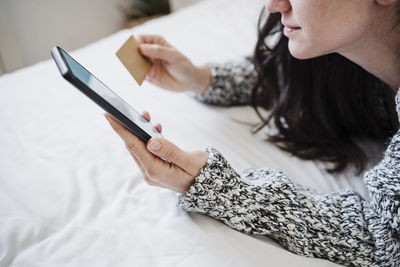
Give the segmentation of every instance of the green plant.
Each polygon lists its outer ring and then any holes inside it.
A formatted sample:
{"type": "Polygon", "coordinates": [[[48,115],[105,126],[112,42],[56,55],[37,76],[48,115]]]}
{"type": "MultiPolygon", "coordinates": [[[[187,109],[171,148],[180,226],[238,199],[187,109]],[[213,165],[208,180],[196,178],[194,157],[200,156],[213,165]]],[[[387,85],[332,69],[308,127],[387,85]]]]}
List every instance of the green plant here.
{"type": "Polygon", "coordinates": [[[122,8],[125,14],[130,18],[139,18],[148,16],[152,16],[160,14],[167,14],[170,12],[169,1],[167,0],[125,0],[126,4],[123,5],[122,8]]]}

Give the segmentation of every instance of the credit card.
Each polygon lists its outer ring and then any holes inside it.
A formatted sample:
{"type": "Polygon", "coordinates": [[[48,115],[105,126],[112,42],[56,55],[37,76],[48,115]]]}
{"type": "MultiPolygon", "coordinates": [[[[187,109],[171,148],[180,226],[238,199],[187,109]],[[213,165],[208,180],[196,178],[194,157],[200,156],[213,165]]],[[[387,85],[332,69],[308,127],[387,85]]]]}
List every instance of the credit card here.
{"type": "Polygon", "coordinates": [[[132,35],[122,46],[116,53],[117,56],[124,66],[137,82],[140,86],[142,84],[146,77],[152,66],[152,63],[139,52],[139,46],[140,44],[132,35]]]}

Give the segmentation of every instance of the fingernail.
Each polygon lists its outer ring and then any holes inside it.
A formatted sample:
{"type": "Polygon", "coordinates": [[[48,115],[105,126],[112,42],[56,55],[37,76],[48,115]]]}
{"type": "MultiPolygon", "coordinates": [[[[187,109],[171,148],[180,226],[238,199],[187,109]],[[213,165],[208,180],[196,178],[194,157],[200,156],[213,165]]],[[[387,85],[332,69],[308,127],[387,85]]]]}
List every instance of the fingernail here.
{"type": "Polygon", "coordinates": [[[158,151],[161,147],[161,143],[155,140],[154,140],[150,142],[148,146],[148,149],[151,151],[158,151]]]}

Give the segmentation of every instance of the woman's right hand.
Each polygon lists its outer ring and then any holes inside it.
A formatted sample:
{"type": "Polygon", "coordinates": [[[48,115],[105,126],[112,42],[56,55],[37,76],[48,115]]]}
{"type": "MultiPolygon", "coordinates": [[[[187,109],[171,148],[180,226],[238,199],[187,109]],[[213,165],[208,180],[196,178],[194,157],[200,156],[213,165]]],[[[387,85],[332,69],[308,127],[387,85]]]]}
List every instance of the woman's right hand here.
{"type": "Polygon", "coordinates": [[[152,61],[153,65],[146,79],[150,82],[160,87],[168,90],[177,92],[190,91],[194,92],[200,95],[204,93],[210,84],[211,80],[211,74],[208,66],[198,67],[192,64],[190,60],[173,47],[167,43],[163,37],[156,35],[142,35],[137,38],[141,44],[139,48],[141,53],[152,61]]]}

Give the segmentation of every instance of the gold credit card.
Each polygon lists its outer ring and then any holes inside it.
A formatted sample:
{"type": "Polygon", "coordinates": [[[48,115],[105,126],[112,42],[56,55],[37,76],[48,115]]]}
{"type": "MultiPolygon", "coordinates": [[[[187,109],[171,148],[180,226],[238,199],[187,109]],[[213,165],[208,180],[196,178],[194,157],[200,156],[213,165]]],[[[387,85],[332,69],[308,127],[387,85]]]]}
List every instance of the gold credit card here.
{"type": "Polygon", "coordinates": [[[116,53],[116,54],[119,59],[123,64],[140,86],[145,79],[152,66],[152,63],[142,55],[139,51],[139,46],[140,44],[132,35],[122,46],[116,53]]]}

